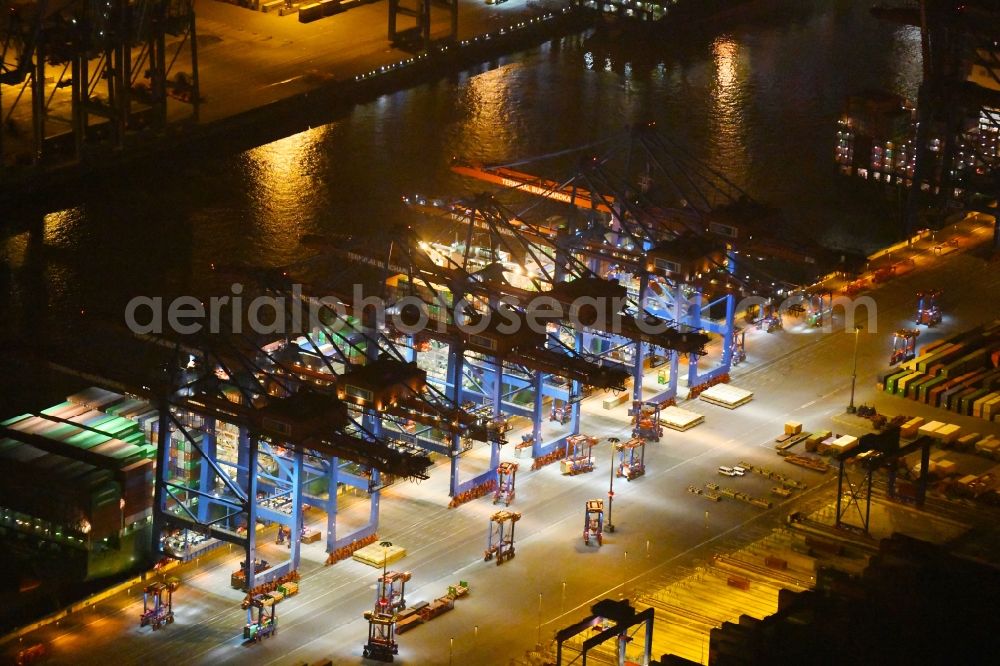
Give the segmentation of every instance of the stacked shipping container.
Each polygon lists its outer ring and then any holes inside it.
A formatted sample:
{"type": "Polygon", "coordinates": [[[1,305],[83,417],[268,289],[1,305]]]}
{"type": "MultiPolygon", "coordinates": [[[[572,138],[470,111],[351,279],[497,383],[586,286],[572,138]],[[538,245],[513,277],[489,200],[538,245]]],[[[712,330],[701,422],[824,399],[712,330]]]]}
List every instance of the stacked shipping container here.
{"type": "Polygon", "coordinates": [[[891,371],[882,378],[883,391],[970,416],[1000,422],[1000,319],[992,323],[925,346],[916,358],[891,371]]]}
{"type": "Polygon", "coordinates": [[[147,401],[93,388],[72,395],[64,402],[35,414],[24,414],[2,422],[9,436],[0,440],[0,455],[6,474],[0,485],[0,524],[39,539],[86,550],[88,554],[88,575],[99,569],[101,576],[110,573],[109,555],[119,548],[122,568],[132,563],[134,557],[148,552],[149,538],[135,538],[134,532],[148,530],[152,512],[152,495],[158,423],[158,413],[147,401]]]}

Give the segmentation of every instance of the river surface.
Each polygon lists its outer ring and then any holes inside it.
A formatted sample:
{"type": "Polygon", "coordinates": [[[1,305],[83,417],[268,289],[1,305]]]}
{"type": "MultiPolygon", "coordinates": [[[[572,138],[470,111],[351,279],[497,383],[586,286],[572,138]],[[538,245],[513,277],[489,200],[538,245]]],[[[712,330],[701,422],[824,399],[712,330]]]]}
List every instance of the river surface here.
{"type": "MultiPolygon", "coordinates": [[[[759,200],[781,206],[790,222],[827,245],[869,249],[894,237],[898,229],[897,203],[838,177],[833,161],[837,120],[847,95],[869,89],[889,90],[914,99],[920,76],[919,31],[880,22],[869,15],[870,0],[778,0],[742,19],[713,22],[699,29],[645,43],[619,35],[577,34],[427,85],[382,97],[320,127],[235,155],[206,157],[194,164],[164,164],[154,172],[122,177],[68,196],[73,205],[56,210],[6,209],[0,232],[0,329],[9,347],[45,339],[47,330],[72,328],[72,314],[92,309],[115,311],[126,298],[195,288],[212,261],[280,265],[299,259],[301,234],[385,229],[409,215],[400,203],[403,194],[462,195],[486,189],[486,185],[461,179],[447,169],[453,155],[489,163],[509,162],[593,141],[622,130],[627,124],[650,121],[759,200]]],[[[0,418],[30,393],[4,373],[0,418]]]]}

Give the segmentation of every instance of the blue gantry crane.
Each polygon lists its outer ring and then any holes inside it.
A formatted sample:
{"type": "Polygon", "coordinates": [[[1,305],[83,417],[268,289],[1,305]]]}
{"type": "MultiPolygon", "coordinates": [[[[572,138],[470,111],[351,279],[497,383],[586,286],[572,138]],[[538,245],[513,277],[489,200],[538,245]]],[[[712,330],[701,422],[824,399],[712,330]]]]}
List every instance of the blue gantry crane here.
{"type": "MultiPolygon", "coordinates": [[[[785,296],[833,270],[854,270],[863,264],[863,257],[853,252],[827,250],[794,230],[775,209],[752,200],[739,186],[693,157],[690,152],[651,125],[634,125],[619,135],[597,143],[499,165],[453,164],[453,172],[500,186],[505,199],[533,197],[511,217],[516,233],[506,233],[508,239],[529,234],[550,247],[557,267],[564,269],[576,257],[592,274],[626,287],[629,298],[627,311],[640,318],[654,316],[671,324],[680,335],[707,332],[719,335],[723,342],[717,364],[704,372],[701,349],[679,349],[669,344],[658,346],[689,355],[687,385],[693,388],[728,372],[733,361],[734,297],[738,295],[772,308],[775,296],[785,296]],[[519,171],[525,163],[568,163],[577,156],[576,165],[555,170],[571,174],[557,181],[519,171]],[[567,204],[567,213],[532,224],[529,214],[543,207],[567,204]],[[774,277],[780,266],[782,274],[801,272],[801,279],[785,282],[774,277]]],[[[602,342],[585,341],[603,352],[627,355],[633,370],[633,400],[644,400],[640,379],[647,355],[655,353],[653,340],[631,341],[619,335],[602,342]]],[[[458,217],[474,207],[465,202],[431,202],[430,206],[417,203],[419,208],[445,210],[444,215],[458,217]]],[[[664,402],[677,394],[678,354],[671,354],[667,390],[651,399],[664,402]]],[[[489,226],[489,216],[481,216],[480,226],[489,226]]]]}
{"type": "MultiPolygon", "coordinates": [[[[347,404],[321,385],[304,382],[276,357],[277,347],[226,331],[208,335],[174,333],[170,335],[139,337],[89,318],[73,328],[73,345],[54,346],[51,357],[59,360],[61,369],[113,389],[148,399],[157,411],[150,437],[156,444],[156,464],[152,510],[154,547],[166,556],[188,560],[221,543],[231,543],[245,550],[238,583],[247,590],[289,574],[299,566],[300,539],[292,538],[288,560],[263,569],[259,567],[257,524],[279,524],[295,535],[302,534],[304,498],[312,497],[305,486],[324,486],[334,498],[343,469],[355,469],[362,488],[374,495],[383,474],[391,478],[424,478],[431,461],[423,452],[378,438],[350,413],[347,404]],[[178,533],[198,535],[198,539],[173,538],[178,533]]],[[[326,498],[310,498],[310,506],[325,506],[326,498]]],[[[337,511],[332,506],[327,519],[334,519],[337,511]]],[[[372,512],[377,517],[377,495],[372,512]]]]}
{"type": "MultiPolygon", "coordinates": [[[[436,384],[455,404],[470,405],[468,412],[483,410],[497,435],[504,433],[510,416],[525,416],[533,421],[532,455],[537,458],[562,446],[566,433],[549,442],[542,442],[541,431],[543,401],[555,398],[573,406],[568,435],[578,431],[579,403],[583,386],[622,389],[628,373],[620,364],[598,362],[592,356],[580,353],[557,335],[529,324],[527,313],[508,298],[511,287],[498,287],[506,281],[493,282],[500,270],[496,261],[479,264],[472,259],[483,259],[481,249],[466,243],[455,253],[414,238],[411,243],[391,244],[392,249],[382,252],[371,248],[371,239],[337,239],[337,243],[310,238],[310,245],[356,262],[358,257],[388,257],[361,262],[366,266],[377,265],[391,275],[384,281],[391,286],[387,294],[392,316],[390,337],[399,339],[412,360],[427,371],[429,383],[436,384]],[[406,320],[419,321],[421,309],[435,314],[435,321],[407,331],[406,320]],[[513,397],[530,396],[530,404],[513,397]]],[[[468,480],[459,479],[460,442],[451,453],[452,471],[450,494],[455,498],[475,487],[494,482],[499,459],[499,447],[507,440],[498,436],[491,439],[490,465],[488,470],[468,480]]],[[[487,259],[501,258],[497,247],[493,257],[487,250],[487,259]]],[[[532,293],[521,289],[521,295],[532,293]]]]}

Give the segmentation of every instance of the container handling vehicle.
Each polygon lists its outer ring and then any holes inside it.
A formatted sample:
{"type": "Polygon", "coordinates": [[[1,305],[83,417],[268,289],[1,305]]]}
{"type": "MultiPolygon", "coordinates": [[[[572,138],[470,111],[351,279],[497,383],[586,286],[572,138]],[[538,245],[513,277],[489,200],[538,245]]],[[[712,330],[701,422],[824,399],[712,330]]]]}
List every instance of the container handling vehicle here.
{"type": "Polygon", "coordinates": [[[148,585],[143,591],[143,611],[140,617],[140,627],[150,626],[155,630],[159,629],[162,625],[174,623],[174,614],[172,608],[172,595],[179,585],[174,579],[166,583],[155,582],[148,585]]]}
{"type": "Polygon", "coordinates": [[[603,542],[603,505],[604,503],[602,499],[587,500],[586,504],[583,537],[585,545],[590,545],[592,541],[596,541],[597,545],[601,546],[603,542]]]}
{"type": "Polygon", "coordinates": [[[247,611],[247,622],[244,628],[243,637],[245,641],[256,643],[276,633],[277,627],[275,610],[276,606],[273,599],[265,594],[258,594],[252,599],[247,611]]]}
{"type": "Polygon", "coordinates": [[[518,463],[506,461],[499,464],[497,471],[497,486],[493,496],[493,504],[503,501],[505,506],[509,506],[515,497],[515,482],[518,463]]]}

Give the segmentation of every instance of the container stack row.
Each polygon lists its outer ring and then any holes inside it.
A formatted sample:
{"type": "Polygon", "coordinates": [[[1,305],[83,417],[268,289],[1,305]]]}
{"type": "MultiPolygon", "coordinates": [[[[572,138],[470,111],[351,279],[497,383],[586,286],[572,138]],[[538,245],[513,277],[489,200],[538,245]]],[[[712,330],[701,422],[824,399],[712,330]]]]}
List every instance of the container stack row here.
{"type": "Polygon", "coordinates": [[[0,460],[9,475],[0,482],[8,492],[0,493],[0,505],[18,530],[27,530],[36,536],[61,542],[71,540],[81,546],[122,536],[133,528],[146,524],[151,516],[158,413],[147,401],[97,388],[91,388],[70,396],[63,402],[36,413],[23,414],[4,421],[10,436],[0,442],[0,460]]]}
{"type": "Polygon", "coordinates": [[[924,346],[916,358],[889,372],[882,379],[881,384],[883,391],[965,415],[1000,422],[1000,319],[992,323],[924,346]]]}

